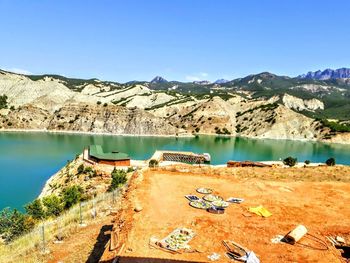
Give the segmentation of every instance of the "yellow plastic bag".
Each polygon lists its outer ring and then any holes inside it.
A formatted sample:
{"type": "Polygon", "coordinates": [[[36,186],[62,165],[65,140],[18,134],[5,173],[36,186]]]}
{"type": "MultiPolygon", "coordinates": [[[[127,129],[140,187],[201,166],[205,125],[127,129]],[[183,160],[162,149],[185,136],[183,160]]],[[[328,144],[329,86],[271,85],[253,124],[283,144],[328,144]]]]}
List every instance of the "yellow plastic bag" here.
{"type": "Polygon", "coordinates": [[[261,205],[260,205],[256,207],[252,207],[248,208],[248,211],[256,214],[263,217],[269,217],[273,214],[266,209],[266,208],[261,205]]]}

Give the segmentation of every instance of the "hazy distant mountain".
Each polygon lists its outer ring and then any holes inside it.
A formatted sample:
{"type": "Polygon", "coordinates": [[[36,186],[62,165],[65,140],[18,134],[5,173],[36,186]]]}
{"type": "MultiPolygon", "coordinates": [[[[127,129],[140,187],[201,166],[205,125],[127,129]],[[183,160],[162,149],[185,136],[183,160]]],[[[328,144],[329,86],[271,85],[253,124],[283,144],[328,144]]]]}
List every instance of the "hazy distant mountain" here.
{"type": "Polygon", "coordinates": [[[298,78],[309,79],[324,80],[335,79],[350,78],[350,68],[339,68],[339,69],[332,70],[334,69],[326,69],[322,71],[320,70],[313,72],[308,72],[307,74],[299,75],[298,78]]]}
{"type": "Polygon", "coordinates": [[[216,84],[223,84],[229,82],[229,80],[223,79],[219,79],[214,82],[216,84]]]}
{"type": "Polygon", "coordinates": [[[160,76],[157,76],[151,80],[151,83],[164,83],[169,82],[167,80],[160,76]]]}
{"type": "Polygon", "coordinates": [[[211,82],[207,80],[203,80],[199,81],[193,81],[194,84],[203,85],[207,85],[211,84],[211,82]]]}

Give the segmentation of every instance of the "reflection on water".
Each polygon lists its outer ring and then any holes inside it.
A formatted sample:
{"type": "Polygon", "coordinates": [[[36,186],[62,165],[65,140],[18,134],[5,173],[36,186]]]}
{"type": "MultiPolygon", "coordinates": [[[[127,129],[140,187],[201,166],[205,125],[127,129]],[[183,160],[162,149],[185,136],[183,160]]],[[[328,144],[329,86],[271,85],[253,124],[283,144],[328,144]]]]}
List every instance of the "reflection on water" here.
{"type": "Polygon", "coordinates": [[[207,152],[211,154],[213,164],[223,164],[230,160],[276,160],[290,156],[297,157],[299,161],[309,160],[313,162],[323,162],[330,157],[336,158],[337,163],[350,164],[350,146],[335,144],[326,144],[315,142],[306,142],[286,140],[260,140],[241,138],[202,136],[190,138],[158,137],[137,137],[127,136],[77,135],[45,133],[0,133],[0,209],[6,206],[21,208],[23,204],[31,200],[37,196],[46,180],[69,160],[73,159],[77,153],[81,153],[83,148],[91,144],[101,144],[108,150],[117,150],[126,152],[134,159],[149,159],[155,150],[174,150],[191,151],[199,153],[207,152]]]}

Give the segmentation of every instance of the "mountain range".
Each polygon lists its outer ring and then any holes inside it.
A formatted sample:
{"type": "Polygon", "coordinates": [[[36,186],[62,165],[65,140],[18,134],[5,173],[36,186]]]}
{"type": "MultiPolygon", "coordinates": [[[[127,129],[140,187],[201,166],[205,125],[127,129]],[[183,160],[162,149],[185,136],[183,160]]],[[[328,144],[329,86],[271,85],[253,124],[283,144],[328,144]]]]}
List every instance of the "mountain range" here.
{"type": "Polygon", "coordinates": [[[311,79],[323,80],[336,79],[346,79],[350,78],[350,69],[348,68],[339,68],[339,69],[332,70],[334,69],[326,69],[322,71],[320,70],[313,72],[308,72],[307,74],[299,75],[298,78],[311,79]]]}
{"type": "Polygon", "coordinates": [[[346,78],[336,78],[345,74],[333,74],[327,79],[314,79],[302,76],[296,77],[280,76],[267,72],[247,76],[229,81],[204,82],[198,83],[190,82],[168,81],[159,76],[150,81],[135,81],[120,83],[95,79],[76,79],[55,75],[22,75],[4,71],[0,71],[0,114],[0,130],[9,130],[13,129],[32,130],[74,131],[119,134],[163,135],[219,134],[259,138],[317,140],[346,143],[350,143],[350,85],[346,78]]]}
{"type": "MultiPolygon", "coordinates": [[[[298,75],[295,79],[301,79],[322,80],[333,80],[346,79],[350,79],[350,68],[341,68],[337,69],[332,69],[318,70],[313,72],[311,71],[305,74],[298,75]]],[[[168,82],[167,80],[160,76],[156,76],[155,78],[151,80],[151,83],[163,83],[168,82]]],[[[231,80],[224,79],[219,79],[215,81],[212,83],[219,84],[224,84],[230,82],[230,81],[231,80]]],[[[207,80],[201,80],[199,81],[193,81],[193,83],[198,84],[204,85],[207,84],[211,84],[211,82],[207,80]]],[[[231,81],[235,81],[236,80],[232,80],[231,81]]]]}

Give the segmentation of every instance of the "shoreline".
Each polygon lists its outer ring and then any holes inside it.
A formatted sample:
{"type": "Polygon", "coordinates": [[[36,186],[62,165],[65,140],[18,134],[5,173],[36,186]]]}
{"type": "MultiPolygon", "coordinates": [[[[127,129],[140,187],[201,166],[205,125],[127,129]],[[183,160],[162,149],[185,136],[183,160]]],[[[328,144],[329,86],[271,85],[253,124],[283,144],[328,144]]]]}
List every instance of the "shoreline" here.
{"type": "Polygon", "coordinates": [[[302,139],[280,138],[271,138],[263,137],[245,136],[229,135],[206,133],[202,133],[194,134],[186,133],[178,135],[174,134],[170,135],[156,134],[119,134],[104,132],[94,132],[63,130],[58,130],[36,129],[0,129],[0,134],[1,132],[8,133],[40,133],[57,134],[86,135],[109,136],[113,136],[136,137],[157,137],[172,138],[170,137],[177,138],[194,138],[197,136],[208,136],[226,138],[241,138],[257,140],[277,140],[281,141],[281,140],[302,142],[319,143],[327,144],[348,145],[350,146],[350,141],[338,142],[325,141],[321,140],[311,139],[302,139]]]}
{"type": "MultiPolygon", "coordinates": [[[[255,161],[257,162],[269,165],[274,165],[281,169],[295,168],[299,169],[306,168],[311,167],[309,168],[322,167],[329,167],[325,163],[321,163],[313,162],[306,164],[303,162],[297,162],[295,166],[291,167],[287,165],[283,164],[283,161],[278,161],[272,160],[266,161],[255,161]]],[[[55,173],[50,176],[45,182],[37,198],[43,198],[47,193],[47,189],[50,184],[61,171],[66,166],[63,166],[55,173]]],[[[159,163],[159,167],[164,167],[176,165],[189,165],[194,168],[198,168],[198,164],[187,164],[180,162],[168,161],[164,161],[159,163]]],[[[209,167],[214,169],[219,168],[225,168],[229,169],[240,168],[253,168],[251,167],[227,167],[227,164],[201,164],[200,167],[209,167]]],[[[141,169],[148,168],[148,160],[131,160],[132,163],[136,164],[136,163],[140,164],[143,163],[143,165],[139,166],[141,169]]],[[[350,165],[342,164],[336,164],[335,167],[346,167],[350,165]]],[[[272,166],[267,168],[273,168],[272,166]]],[[[136,165],[133,166],[136,167],[136,165]]]]}
{"type": "Polygon", "coordinates": [[[31,130],[25,129],[0,129],[0,134],[1,132],[14,133],[44,133],[61,134],[82,135],[88,135],[109,136],[115,136],[136,137],[164,137],[185,138],[191,138],[195,137],[195,136],[191,134],[177,135],[173,134],[173,135],[151,134],[119,134],[104,132],[97,132],[75,131],[57,130],[35,129],[29,129],[31,130]]]}

